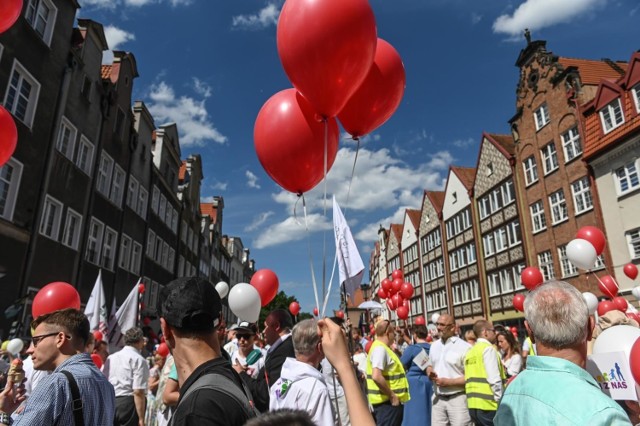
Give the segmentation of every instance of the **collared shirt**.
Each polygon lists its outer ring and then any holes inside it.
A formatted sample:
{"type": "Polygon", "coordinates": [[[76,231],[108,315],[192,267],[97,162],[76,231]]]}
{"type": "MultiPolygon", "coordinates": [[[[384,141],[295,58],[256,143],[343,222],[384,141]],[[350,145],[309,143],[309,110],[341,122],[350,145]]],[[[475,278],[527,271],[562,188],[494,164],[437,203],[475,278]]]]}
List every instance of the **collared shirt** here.
{"type": "Polygon", "coordinates": [[[115,389],[115,393],[116,397],[133,395],[133,390],[142,389],[146,391],[149,377],[149,366],[146,360],[137,349],[131,346],[125,346],[123,349],[109,356],[105,362],[103,368],[103,372],[115,389]]]}
{"type": "MultiPolygon", "coordinates": [[[[451,336],[447,340],[444,344],[441,338],[431,345],[429,365],[432,365],[435,372],[440,378],[455,378],[464,376],[464,361],[467,351],[471,348],[470,344],[456,336],[451,336]]],[[[452,386],[442,387],[436,386],[436,393],[440,395],[450,395],[465,392],[464,384],[460,386],[452,386]]]]}
{"type": "Polygon", "coordinates": [[[288,338],[291,336],[291,332],[287,334],[283,335],[270,346],[267,352],[267,356],[272,352],[281,344],[288,338]]]}
{"type": "Polygon", "coordinates": [[[495,426],[528,425],[532,424],[547,425],[630,425],[627,415],[617,403],[602,392],[598,384],[586,370],[567,360],[548,356],[535,356],[527,359],[527,368],[516,377],[507,388],[499,406],[494,421],[495,426]]]}
{"type": "Polygon", "coordinates": [[[71,390],[67,377],[59,371],[64,370],[70,372],[77,382],[83,405],[83,416],[85,425],[109,426],[113,425],[115,406],[115,396],[113,387],[97,368],[88,354],[82,353],[70,357],[61,364],[48,376],[42,379],[40,383],[27,400],[23,413],[16,418],[14,425],[36,425],[40,426],[57,425],[74,425],[71,390]]]}
{"type": "Polygon", "coordinates": [[[483,350],[483,362],[485,370],[487,374],[487,380],[493,392],[494,400],[496,401],[500,401],[504,389],[499,367],[500,357],[495,348],[487,339],[482,338],[478,338],[476,342],[484,342],[490,345],[483,350]]]}

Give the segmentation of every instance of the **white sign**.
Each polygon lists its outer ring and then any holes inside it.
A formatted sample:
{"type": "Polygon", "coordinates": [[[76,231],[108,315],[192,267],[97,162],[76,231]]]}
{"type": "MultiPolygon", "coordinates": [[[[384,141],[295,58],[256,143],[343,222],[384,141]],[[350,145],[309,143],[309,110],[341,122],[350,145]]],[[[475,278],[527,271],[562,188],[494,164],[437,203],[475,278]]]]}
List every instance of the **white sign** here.
{"type": "Polygon", "coordinates": [[[425,350],[423,349],[414,357],[413,361],[420,369],[424,371],[427,367],[429,362],[429,358],[425,350]]]}
{"type": "Polygon", "coordinates": [[[635,386],[635,382],[629,368],[628,359],[624,352],[610,352],[589,355],[587,362],[587,370],[600,386],[601,390],[615,400],[630,400],[637,401],[638,399],[635,386]]]}

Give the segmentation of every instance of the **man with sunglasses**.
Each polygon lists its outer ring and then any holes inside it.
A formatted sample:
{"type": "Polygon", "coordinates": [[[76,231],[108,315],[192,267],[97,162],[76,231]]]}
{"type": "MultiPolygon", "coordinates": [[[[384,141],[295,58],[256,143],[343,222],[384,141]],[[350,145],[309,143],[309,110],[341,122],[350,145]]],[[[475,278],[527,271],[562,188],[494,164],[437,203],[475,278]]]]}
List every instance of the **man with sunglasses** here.
{"type": "Polygon", "coordinates": [[[428,377],[435,383],[435,394],[432,406],[432,425],[439,425],[464,426],[472,424],[468,408],[465,392],[464,361],[467,352],[472,346],[456,335],[456,324],[452,315],[444,313],[437,320],[436,325],[440,339],[432,344],[430,352],[430,358],[427,370],[428,377]]]}
{"type": "MultiPolygon", "coordinates": [[[[27,353],[31,355],[35,369],[53,371],[50,375],[42,379],[25,404],[24,411],[16,417],[14,425],[72,425],[80,423],[74,421],[76,413],[81,416],[85,425],[113,426],[115,406],[115,397],[114,388],[97,368],[88,353],[83,352],[90,333],[89,321],[84,314],[74,309],[65,309],[42,315],[35,319],[32,323],[34,330],[32,341],[27,353]],[[71,380],[75,383],[82,404],[74,402],[71,380]],[[81,410],[73,410],[81,406],[81,410]],[[72,377],[65,376],[68,372],[72,377]]],[[[0,397],[0,426],[13,424],[9,414],[15,410],[24,398],[23,388],[9,379],[6,386],[0,397]]]]}
{"type": "Polygon", "coordinates": [[[231,358],[232,365],[239,365],[243,367],[245,373],[255,379],[257,376],[259,371],[264,365],[264,357],[267,352],[259,348],[255,347],[255,337],[257,333],[257,328],[256,324],[249,323],[245,321],[241,321],[236,328],[236,336],[238,343],[238,349],[231,358]],[[249,355],[255,350],[260,351],[259,358],[256,360],[249,359],[253,362],[249,365],[248,362],[249,355]]]}

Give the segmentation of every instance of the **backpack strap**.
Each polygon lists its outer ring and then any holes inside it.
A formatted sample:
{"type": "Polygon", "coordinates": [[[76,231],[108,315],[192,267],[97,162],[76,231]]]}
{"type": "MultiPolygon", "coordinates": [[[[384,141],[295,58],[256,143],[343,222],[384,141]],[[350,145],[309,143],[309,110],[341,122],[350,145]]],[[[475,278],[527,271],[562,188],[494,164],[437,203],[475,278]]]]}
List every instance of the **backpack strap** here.
{"type": "Polygon", "coordinates": [[[80,395],[79,388],[75,379],[70,372],[65,370],[59,371],[66,376],[69,383],[70,388],[72,397],[72,403],[74,420],[75,426],[84,426],[83,411],[83,403],[80,395]]]}

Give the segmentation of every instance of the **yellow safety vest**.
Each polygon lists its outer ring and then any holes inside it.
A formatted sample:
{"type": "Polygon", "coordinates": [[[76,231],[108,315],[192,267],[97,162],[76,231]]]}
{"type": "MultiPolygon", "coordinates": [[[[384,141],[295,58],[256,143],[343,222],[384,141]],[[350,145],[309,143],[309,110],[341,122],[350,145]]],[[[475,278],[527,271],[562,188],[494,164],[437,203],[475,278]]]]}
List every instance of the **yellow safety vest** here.
{"type": "MultiPolygon", "coordinates": [[[[385,349],[388,355],[393,361],[382,374],[390,388],[398,397],[401,403],[408,402],[410,398],[408,381],[406,377],[406,373],[400,360],[397,356],[388,346],[377,340],[372,343],[369,353],[371,353],[376,347],[381,346],[385,349]]],[[[367,395],[369,403],[374,405],[389,401],[389,397],[383,393],[372,378],[373,368],[369,357],[367,357],[367,367],[366,371],[367,377],[367,395]]]]}
{"type": "Polygon", "coordinates": [[[536,355],[533,342],[531,341],[530,337],[527,337],[526,340],[528,342],[529,346],[529,350],[528,355],[530,356],[534,356],[536,355]]]}
{"type": "MultiPolygon", "coordinates": [[[[465,390],[467,398],[467,404],[469,409],[479,409],[489,411],[495,411],[498,407],[498,403],[494,398],[493,392],[487,378],[487,374],[483,360],[483,353],[486,348],[491,346],[488,342],[478,341],[467,353],[465,359],[465,390]]],[[[503,366],[498,353],[494,350],[499,367],[501,377],[503,384],[506,377],[503,366]]]]}

